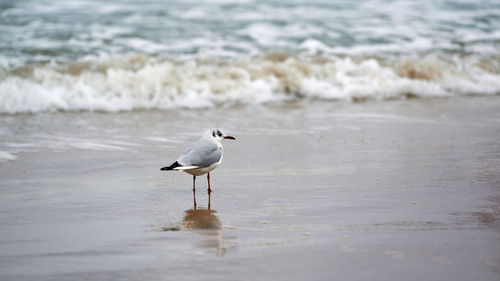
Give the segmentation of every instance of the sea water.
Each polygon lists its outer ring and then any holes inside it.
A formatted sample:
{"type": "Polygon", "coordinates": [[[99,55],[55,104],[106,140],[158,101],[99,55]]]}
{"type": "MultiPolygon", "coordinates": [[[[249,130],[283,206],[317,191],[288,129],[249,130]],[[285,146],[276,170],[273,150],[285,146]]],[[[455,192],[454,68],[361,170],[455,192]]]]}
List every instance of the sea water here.
{"type": "Polygon", "coordinates": [[[386,100],[413,97],[449,97],[467,95],[496,95],[500,93],[500,2],[487,0],[477,1],[234,1],[93,1],[26,0],[22,1],[1,1],[0,10],[0,113],[7,114],[64,111],[97,111],[112,112],[145,109],[201,108],[237,104],[257,104],[308,99],[332,101],[386,100]]]}

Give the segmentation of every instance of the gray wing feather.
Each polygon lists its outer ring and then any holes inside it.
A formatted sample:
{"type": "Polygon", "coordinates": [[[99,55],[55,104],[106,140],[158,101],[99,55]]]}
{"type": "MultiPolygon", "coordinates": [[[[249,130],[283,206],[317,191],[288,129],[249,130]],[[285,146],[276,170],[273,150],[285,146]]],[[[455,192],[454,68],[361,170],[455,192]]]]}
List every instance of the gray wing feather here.
{"type": "Polygon", "coordinates": [[[222,153],[222,149],[219,149],[216,143],[210,141],[205,139],[200,139],[187,148],[183,155],[178,158],[177,162],[184,166],[192,166],[207,167],[217,162],[221,159],[222,153]]]}

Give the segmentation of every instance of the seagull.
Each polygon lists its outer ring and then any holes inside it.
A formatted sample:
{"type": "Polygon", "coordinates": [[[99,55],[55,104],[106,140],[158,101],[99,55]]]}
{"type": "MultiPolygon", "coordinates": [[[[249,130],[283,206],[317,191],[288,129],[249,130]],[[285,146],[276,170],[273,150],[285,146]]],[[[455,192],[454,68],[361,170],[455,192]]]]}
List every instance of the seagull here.
{"type": "Polygon", "coordinates": [[[215,128],[207,130],[199,140],[190,145],[176,161],[170,165],[159,169],[162,171],[168,171],[172,170],[177,171],[182,171],[192,175],[193,177],[193,187],[194,205],[196,209],[195,193],[196,189],[195,184],[196,176],[200,176],[206,173],[207,174],[209,202],[209,210],[210,208],[210,195],[211,191],[210,184],[210,172],[219,166],[223,158],[223,148],[221,142],[224,139],[236,140],[233,136],[225,135],[221,130],[215,128]]]}

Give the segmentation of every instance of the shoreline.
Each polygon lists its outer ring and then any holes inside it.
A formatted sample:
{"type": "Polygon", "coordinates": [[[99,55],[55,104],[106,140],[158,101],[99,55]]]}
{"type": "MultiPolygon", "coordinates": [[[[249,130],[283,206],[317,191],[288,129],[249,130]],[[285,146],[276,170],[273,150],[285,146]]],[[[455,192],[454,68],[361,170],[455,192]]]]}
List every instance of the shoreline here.
{"type": "MultiPolygon", "coordinates": [[[[500,97],[482,97],[353,103],[328,103],[314,102],[252,107],[239,106],[206,110],[147,111],[106,114],[85,113],[41,114],[5,121],[18,131],[8,142],[34,145],[31,152],[20,152],[15,161],[0,162],[0,278],[7,280],[54,280],[161,279],[253,280],[257,279],[296,280],[312,279],[373,280],[403,279],[408,280],[498,280],[500,269],[500,193],[499,189],[500,151],[500,97]],[[185,146],[214,124],[227,129],[238,140],[224,143],[224,162],[211,174],[213,211],[192,212],[191,176],[181,173],[160,173],[159,168],[176,157],[185,146]]],[[[200,207],[206,207],[206,178],[200,177],[196,195],[200,207]]]]}

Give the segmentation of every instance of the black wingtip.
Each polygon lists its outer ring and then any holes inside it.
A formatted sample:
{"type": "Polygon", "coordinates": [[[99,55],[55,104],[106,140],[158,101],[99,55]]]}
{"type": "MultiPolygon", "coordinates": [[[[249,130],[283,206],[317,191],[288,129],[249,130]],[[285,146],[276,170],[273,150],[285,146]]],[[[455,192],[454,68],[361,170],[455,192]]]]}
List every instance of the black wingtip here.
{"type": "Polygon", "coordinates": [[[163,167],[159,170],[164,171],[173,170],[175,168],[181,166],[177,161],[175,162],[169,166],[163,167]]]}

